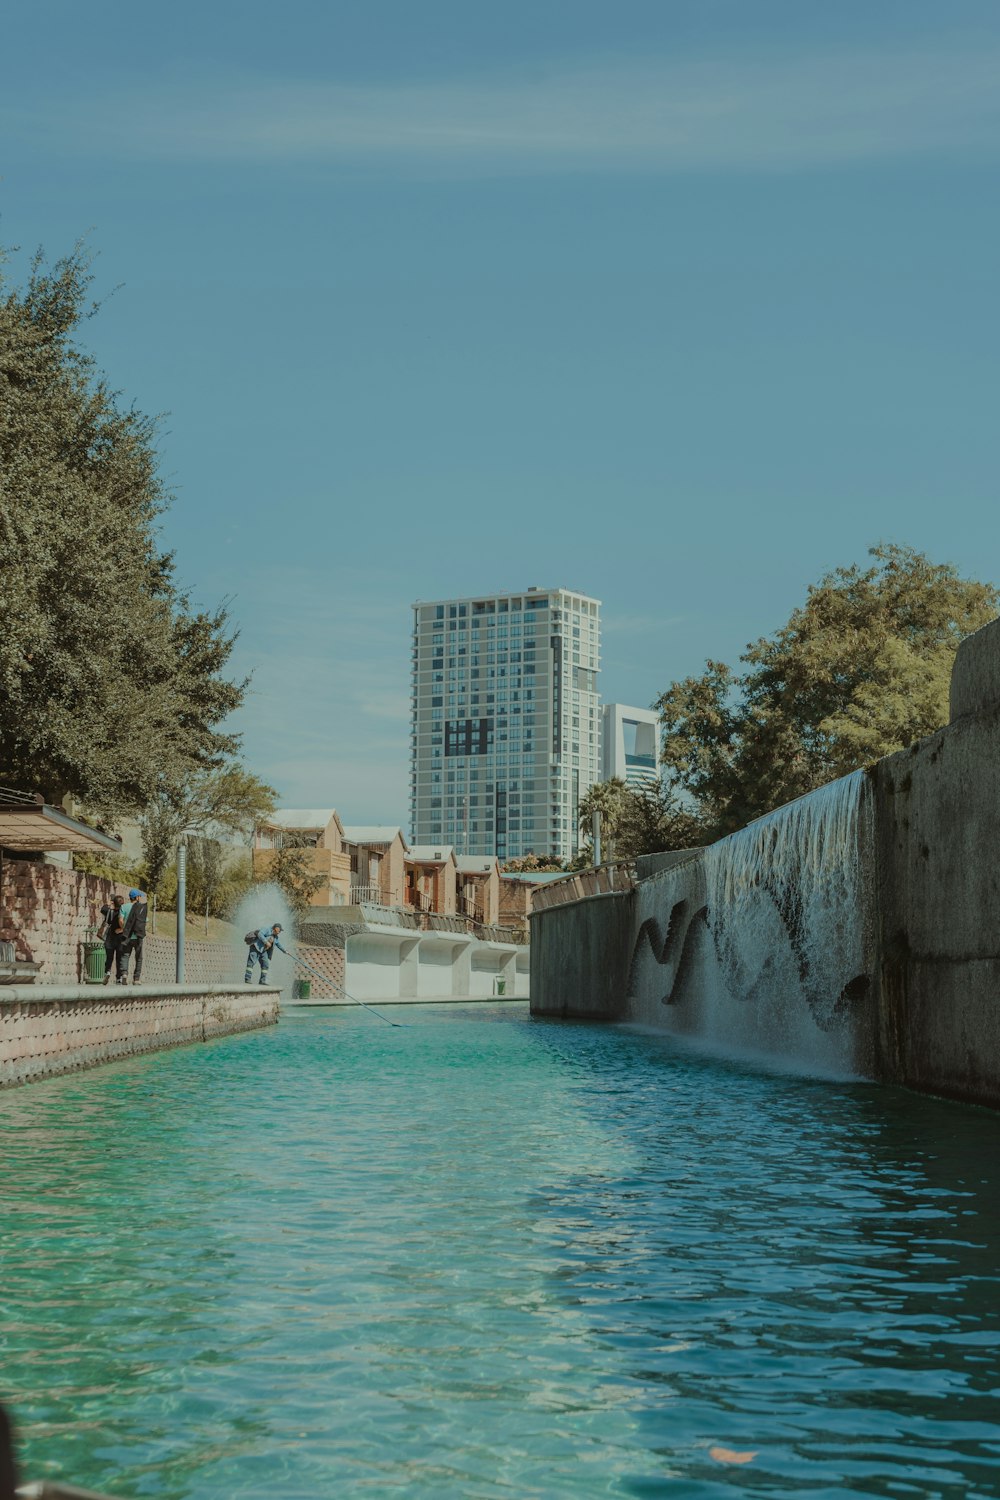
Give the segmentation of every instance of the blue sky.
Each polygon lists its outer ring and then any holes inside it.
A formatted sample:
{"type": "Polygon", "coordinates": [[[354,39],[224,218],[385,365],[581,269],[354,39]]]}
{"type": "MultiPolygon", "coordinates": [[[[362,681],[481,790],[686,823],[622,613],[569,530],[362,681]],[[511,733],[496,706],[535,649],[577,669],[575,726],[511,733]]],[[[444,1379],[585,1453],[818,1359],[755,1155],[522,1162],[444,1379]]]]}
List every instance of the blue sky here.
{"type": "Polygon", "coordinates": [[[1000,11],[994,3],[855,0],[504,1],[389,0],[142,6],[49,2],[8,15],[0,67],[0,240],[57,256],[87,233],[106,305],[86,335],[114,385],[146,412],[163,412],[162,466],[177,495],[164,534],[198,600],[229,598],[241,632],[236,665],[255,679],[240,721],[248,761],[293,805],[336,804],[347,822],[405,821],[410,602],[532,584],[582,589],[604,600],[603,697],[641,704],[712,656],[733,662],[748,641],[777,627],[816,577],[886,539],[915,546],[976,576],[1000,580],[996,543],[1000,104],[1000,11]]]}

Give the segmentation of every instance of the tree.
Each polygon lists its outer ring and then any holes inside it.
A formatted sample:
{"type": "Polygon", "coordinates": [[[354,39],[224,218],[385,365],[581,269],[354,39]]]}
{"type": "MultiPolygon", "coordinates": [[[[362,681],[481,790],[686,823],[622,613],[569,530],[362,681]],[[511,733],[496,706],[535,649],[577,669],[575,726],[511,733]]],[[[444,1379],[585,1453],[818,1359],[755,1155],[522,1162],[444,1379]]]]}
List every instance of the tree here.
{"type": "Polygon", "coordinates": [[[826,782],[902,748],[947,723],[950,673],[959,641],[996,616],[1000,595],[994,586],[961,578],[954,566],[937,564],[910,548],[884,545],[871,549],[872,566],[839,568],[809,588],[806,601],[777,632],[750,645],[740,659],[747,667],[743,674],[710,660],[703,675],[672,684],[655,703],[663,722],[662,759],[671,786],[690,795],[711,836],[717,837],[826,782]]]}
{"type": "Polygon", "coordinates": [[[220,916],[219,897],[225,876],[226,852],[222,844],[216,839],[198,836],[187,839],[187,906],[190,911],[204,912],[207,933],[207,920],[210,915],[220,916]]]}
{"type": "Polygon", "coordinates": [[[656,787],[644,788],[630,787],[622,778],[610,778],[604,782],[593,784],[580,802],[580,824],[585,840],[575,864],[580,869],[593,864],[593,842],[588,836],[593,811],[602,813],[602,860],[629,860],[641,855],[668,850],[694,847],[704,842],[705,828],[693,807],[685,808],[671,788],[661,782],[656,787]]]}
{"type": "Polygon", "coordinates": [[[254,830],[275,808],[277,792],[236,762],[195,776],[186,786],[178,787],[163,780],[139,818],[149,890],[157,891],[183,834],[203,835],[221,829],[238,833],[247,843],[251,840],[254,830]]]}
{"type": "Polygon", "coordinates": [[[526,873],[559,871],[564,868],[562,861],[556,855],[540,855],[530,851],[524,855],[510,858],[501,865],[502,871],[510,873],[526,873]]]}
{"type": "Polygon", "coordinates": [[[82,322],[97,309],[88,299],[92,277],[87,255],[79,248],[48,270],[37,255],[24,288],[11,287],[0,272],[0,642],[0,780],[59,801],[69,794],[104,814],[138,811],[149,801],[162,777],[176,785],[219,765],[237,749],[237,738],[221,726],[244,697],[246,685],[223,676],[235,642],[225,608],[197,610],[175,580],[172,557],[158,546],[156,526],[170,500],[158,472],[154,420],[123,406],[76,341],[82,322]]]}
{"type": "Polygon", "coordinates": [[[593,815],[599,812],[601,816],[601,833],[602,857],[607,860],[615,858],[616,839],[631,791],[623,778],[613,777],[603,781],[593,783],[580,801],[578,810],[579,830],[589,851],[588,865],[593,863],[592,840],[593,815]]]}
{"type": "Polygon", "coordinates": [[[267,868],[267,880],[276,884],[282,889],[294,914],[300,916],[309,909],[312,897],[324,883],[324,876],[313,872],[309,859],[308,849],[301,834],[285,833],[281,847],[277,849],[267,868]]]}

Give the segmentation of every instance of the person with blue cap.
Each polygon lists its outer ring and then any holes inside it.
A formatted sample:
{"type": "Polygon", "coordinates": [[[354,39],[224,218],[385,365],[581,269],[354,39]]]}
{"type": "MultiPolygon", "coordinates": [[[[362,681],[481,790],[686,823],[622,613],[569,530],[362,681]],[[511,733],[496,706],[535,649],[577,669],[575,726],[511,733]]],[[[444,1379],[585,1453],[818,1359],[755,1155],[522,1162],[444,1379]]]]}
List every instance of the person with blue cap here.
{"type": "Polygon", "coordinates": [[[130,957],[135,956],[135,963],[132,985],[140,984],[143,962],[143,942],[145,938],[148,908],[145,893],[133,887],[128,894],[128,903],[123,903],[122,914],[124,924],[123,928],[121,950],[121,971],[123,978],[119,981],[127,984],[130,957]]]}
{"type": "Polygon", "coordinates": [[[259,984],[264,985],[267,981],[267,976],[272,948],[276,948],[283,953],[287,953],[279,941],[279,935],[282,931],[281,923],[275,923],[270,927],[263,928],[247,934],[246,939],[248,950],[244,983],[251,983],[253,962],[259,963],[260,973],[259,984]]]}

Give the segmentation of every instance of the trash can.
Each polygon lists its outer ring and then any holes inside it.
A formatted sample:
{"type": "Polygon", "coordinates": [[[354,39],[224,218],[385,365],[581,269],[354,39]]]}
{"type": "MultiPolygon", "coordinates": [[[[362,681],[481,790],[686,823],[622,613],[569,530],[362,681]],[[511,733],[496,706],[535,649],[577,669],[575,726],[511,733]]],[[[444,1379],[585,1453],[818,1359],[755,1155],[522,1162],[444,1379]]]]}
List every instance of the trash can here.
{"type": "Polygon", "coordinates": [[[292,994],[294,999],[309,999],[311,994],[311,981],[303,979],[298,979],[293,981],[292,994]]]}
{"type": "Polygon", "coordinates": [[[496,978],[496,994],[499,996],[504,996],[506,989],[506,980],[503,978],[496,978]]]}
{"type": "Polygon", "coordinates": [[[85,984],[103,984],[105,974],[106,952],[103,941],[89,940],[82,943],[83,953],[83,971],[85,984]]]}

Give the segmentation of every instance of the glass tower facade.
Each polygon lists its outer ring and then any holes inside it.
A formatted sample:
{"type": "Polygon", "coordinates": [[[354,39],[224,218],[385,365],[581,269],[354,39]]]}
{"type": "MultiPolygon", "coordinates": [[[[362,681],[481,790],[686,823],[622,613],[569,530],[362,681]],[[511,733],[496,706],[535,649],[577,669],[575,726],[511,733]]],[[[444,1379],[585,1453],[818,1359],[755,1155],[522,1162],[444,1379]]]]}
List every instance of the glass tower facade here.
{"type": "Polygon", "coordinates": [[[412,641],[411,834],[413,843],[452,845],[458,855],[495,855],[502,860],[530,852],[569,857],[578,849],[578,801],[600,774],[601,724],[597,680],[600,664],[600,601],[567,589],[531,590],[415,604],[412,641]]]}

